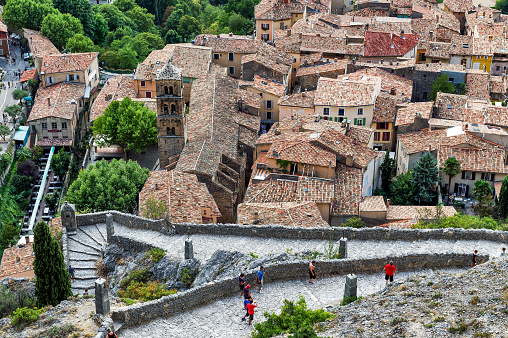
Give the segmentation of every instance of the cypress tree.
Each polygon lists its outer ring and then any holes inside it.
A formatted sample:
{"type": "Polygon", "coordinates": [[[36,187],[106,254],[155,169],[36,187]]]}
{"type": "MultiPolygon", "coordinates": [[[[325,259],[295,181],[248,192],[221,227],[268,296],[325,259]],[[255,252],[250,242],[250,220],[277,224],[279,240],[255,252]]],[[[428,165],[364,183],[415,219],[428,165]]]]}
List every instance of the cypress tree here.
{"type": "Polygon", "coordinates": [[[427,151],[414,165],[412,175],[411,183],[413,191],[413,200],[416,205],[428,205],[436,203],[437,191],[435,188],[440,178],[438,175],[439,171],[437,166],[437,162],[431,154],[427,151]]]}
{"type": "Polygon", "coordinates": [[[62,252],[56,239],[52,236],[48,225],[43,221],[36,224],[34,231],[34,254],[35,256],[33,265],[36,278],[35,293],[37,306],[41,307],[49,304],[55,306],[72,295],[70,279],[70,276],[64,260],[62,252]]]}
{"type": "Polygon", "coordinates": [[[503,179],[502,184],[501,189],[500,189],[498,202],[499,212],[502,217],[507,217],[508,215],[508,176],[507,176],[503,179]]]}

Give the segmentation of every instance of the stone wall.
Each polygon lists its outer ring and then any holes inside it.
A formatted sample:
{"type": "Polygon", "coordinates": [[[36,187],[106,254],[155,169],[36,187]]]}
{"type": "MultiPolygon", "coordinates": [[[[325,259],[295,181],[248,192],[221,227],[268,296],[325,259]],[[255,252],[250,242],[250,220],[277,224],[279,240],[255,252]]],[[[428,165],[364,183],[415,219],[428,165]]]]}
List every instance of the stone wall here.
{"type": "Polygon", "coordinates": [[[137,252],[146,251],[156,248],[156,247],[148,243],[134,240],[114,234],[107,237],[108,245],[114,244],[123,249],[127,251],[133,251],[137,252]]]}
{"type": "Polygon", "coordinates": [[[123,213],[113,210],[109,211],[76,215],[77,226],[95,225],[96,224],[106,223],[106,216],[108,213],[112,214],[114,222],[120,225],[135,229],[156,231],[167,235],[175,233],[169,222],[165,220],[154,220],[130,214],[123,213]]]}
{"type": "Polygon", "coordinates": [[[273,225],[261,226],[254,225],[222,224],[186,224],[172,224],[175,228],[176,234],[183,235],[202,234],[213,235],[236,236],[291,239],[306,239],[311,240],[322,239],[326,240],[331,239],[336,241],[343,237],[353,240],[400,241],[431,240],[485,240],[495,242],[504,243],[508,241],[508,232],[483,229],[454,229],[450,228],[442,229],[392,229],[375,227],[358,229],[341,227],[321,228],[289,227],[273,225]]]}
{"type": "MultiPolygon", "coordinates": [[[[160,317],[167,317],[179,313],[191,310],[195,308],[238,293],[237,277],[218,280],[202,285],[189,290],[148,302],[136,304],[113,311],[112,318],[115,322],[123,323],[125,327],[135,326],[160,317]]],[[[351,273],[360,274],[379,272],[389,259],[393,260],[399,271],[412,271],[423,268],[444,269],[442,268],[458,267],[469,268],[471,256],[467,254],[446,253],[430,255],[425,254],[371,259],[353,259],[317,261],[316,271],[319,276],[323,276],[339,274],[343,275],[351,273]]],[[[273,264],[265,266],[265,283],[283,280],[306,278],[308,267],[308,261],[292,261],[273,264]]],[[[255,284],[256,270],[251,270],[245,273],[246,283],[255,284]]],[[[488,255],[478,255],[478,262],[482,263],[488,260],[488,255]]]]}

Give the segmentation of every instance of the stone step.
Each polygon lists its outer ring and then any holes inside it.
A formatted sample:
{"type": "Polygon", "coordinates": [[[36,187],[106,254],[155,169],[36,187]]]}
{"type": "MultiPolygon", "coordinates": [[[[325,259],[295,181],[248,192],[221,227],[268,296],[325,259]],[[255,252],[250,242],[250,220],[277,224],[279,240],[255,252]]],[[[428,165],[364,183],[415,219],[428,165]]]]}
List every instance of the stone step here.
{"type": "Polygon", "coordinates": [[[96,259],[86,260],[75,260],[71,259],[70,262],[71,265],[77,269],[96,269],[96,264],[97,260],[96,259]]]}
{"type": "MultiPolygon", "coordinates": [[[[96,247],[89,244],[85,243],[73,236],[69,236],[69,247],[71,247],[74,249],[81,247],[85,247],[93,250],[98,253],[101,253],[101,247],[96,247]],[[76,244],[80,244],[77,246],[76,248],[76,244]]],[[[88,252],[89,251],[85,249],[83,250],[82,248],[82,251],[88,252]]]]}
{"type": "Polygon", "coordinates": [[[95,257],[99,258],[102,256],[98,253],[88,252],[84,252],[80,250],[69,249],[70,257],[72,259],[80,259],[83,257],[95,257]],[[73,254],[73,253],[77,255],[75,257],[73,254]]]}
{"type": "Polygon", "coordinates": [[[103,223],[99,224],[95,224],[95,227],[96,229],[99,233],[103,240],[103,243],[107,243],[107,238],[106,225],[103,223]]]}
{"type": "Polygon", "coordinates": [[[94,232],[90,234],[88,228],[82,227],[78,229],[77,234],[80,240],[85,243],[89,244],[95,247],[102,247],[104,244],[103,240],[102,242],[102,237],[97,233],[96,235],[94,228],[90,227],[90,229],[94,230],[94,232]]]}
{"type": "MultiPolygon", "coordinates": [[[[84,288],[71,288],[73,295],[83,296],[84,288]]],[[[95,295],[95,289],[93,288],[88,288],[88,294],[91,295],[95,295]]]]}

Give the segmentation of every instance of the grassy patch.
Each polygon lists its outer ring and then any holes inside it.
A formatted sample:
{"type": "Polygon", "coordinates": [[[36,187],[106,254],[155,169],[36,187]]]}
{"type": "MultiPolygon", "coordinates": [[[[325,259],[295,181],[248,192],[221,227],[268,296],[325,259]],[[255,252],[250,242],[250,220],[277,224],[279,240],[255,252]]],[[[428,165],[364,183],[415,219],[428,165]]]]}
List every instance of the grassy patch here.
{"type": "Polygon", "coordinates": [[[164,257],[166,253],[163,249],[159,248],[153,248],[155,249],[151,249],[147,254],[153,262],[157,263],[164,257]]]}
{"type": "Polygon", "coordinates": [[[403,322],[408,321],[405,318],[401,317],[397,317],[393,318],[391,322],[389,323],[393,326],[395,326],[403,322]]]}
{"type": "Polygon", "coordinates": [[[76,328],[74,325],[70,324],[65,324],[67,325],[59,326],[55,326],[53,327],[45,333],[43,337],[46,338],[53,338],[68,337],[71,333],[75,332],[76,328]]]}
{"type": "Polygon", "coordinates": [[[25,308],[20,308],[16,309],[11,317],[11,324],[17,327],[18,329],[37,321],[39,319],[39,315],[45,312],[44,308],[39,309],[35,308],[29,308],[23,307],[25,308]]]}
{"type": "Polygon", "coordinates": [[[342,300],[340,304],[340,306],[344,306],[356,301],[363,299],[363,297],[362,297],[350,296],[352,297],[347,297],[342,300]]]}

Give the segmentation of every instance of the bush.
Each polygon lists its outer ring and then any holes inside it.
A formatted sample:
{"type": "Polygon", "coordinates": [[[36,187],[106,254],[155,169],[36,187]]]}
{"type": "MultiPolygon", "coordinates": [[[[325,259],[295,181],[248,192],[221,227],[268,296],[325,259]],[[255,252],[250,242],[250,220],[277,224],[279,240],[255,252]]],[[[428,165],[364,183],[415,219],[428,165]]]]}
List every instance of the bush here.
{"type": "Polygon", "coordinates": [[[342,300],[340,304],[342,306],[344,306],[361,299],[363,299],[363,297],[362,297],[350,296],[352,297],[347,297],[342,300]]]}
{"type": "Polygon", "coordinates": [[[148,254],[153,262],[157,263],[164,257],[166,253],[163,249],[159,248],[154,248],[148,252],[148,254]]]}
{"type": "Polygon", "coordinates": [[[274,313],[264,313],[264,317],[268,320],[264,322],[255,324],[255,330],[252,334],[252,337],[257,338],[267,338],[287,333],[294,334],[294,337],[318,337],[312,327],[315,323],[322,322],[333,317],[333,315],[321,309],[315,310],[308,310],[305,300],[301,295],[300,300],[295,303],[284,299],[284,304],[281,309],[281,314],[277,315],[274,313]]]}
{"type": "Polygon", "coordinates": [[[0,318],[12,315],[13,312],[19,308],[28,307],[32,307],[36,304],[33,296],[24,290],[12,291],[8,289],[4,284],[0,288],[0,318]]]}
{"type": "Polygon", "coordinates": [[[123,280],[120,284],[120,289],[127,289],[127,288],[131,283],[135,282],[140,283],[144,283],[148,282],[150,278],[150,274],[147,268],[144,269],[131,271],[128,277],[123,280]]]}
{"type": "Polygon", "coordinates": [[[158,299],[165,296],[177,293],[177,290],[166,290],[160,282],[155,282],[151,281],[146,283],[140,282],[131,282],[126,290],[120,290],[118,293],[119,296],[125,298],[147,301],[158,299]]]}
{"type": "Polygon", "coordinates": [[[30,308],[22,307],[24,308],[19,308],[15,310],[13,315],[11,316],[12,320],[11,319],[11,324],[19,328],[20,327],[28,325],[38,320],[40,314],[44,313],[46,311],[42,308],[39,309],[35,308],[30,308]]]}
{"type": "Polygon", "coordinates": [[[499,223],[491,217],[487,217],[471,216],[463,214],[455,214],[454,216],[448,217],[444,217],[440,219],[430,222],[424,221],[420,221],[418,224],[414,225],[414,228],[424,229],[425,228],[453,228],[476,229],[482,229],[482,228],[494,230],[508,230],[508,224],[504,223],[505,224],[499,223]]]}
{"type": "Polygon", "coordinates": [[[75,326],[71,324],[65,324],[67,325],[59,326],[55,326],[46,332],[44,337],[47,338],[54,338],[67,337],[76,330],[75,326]]]}
{"type": "Polygon", "coordinates": [[[365,223],[361,218],[357,217],[353,217],[348,219],[343,223],[339,226],[343,227],[346,227],[361,228],[365,227],[365,223]]]}

